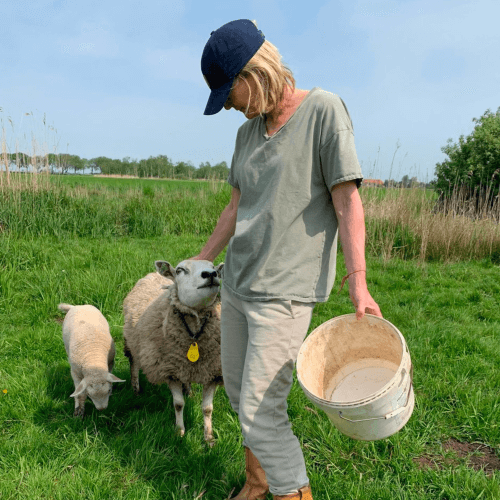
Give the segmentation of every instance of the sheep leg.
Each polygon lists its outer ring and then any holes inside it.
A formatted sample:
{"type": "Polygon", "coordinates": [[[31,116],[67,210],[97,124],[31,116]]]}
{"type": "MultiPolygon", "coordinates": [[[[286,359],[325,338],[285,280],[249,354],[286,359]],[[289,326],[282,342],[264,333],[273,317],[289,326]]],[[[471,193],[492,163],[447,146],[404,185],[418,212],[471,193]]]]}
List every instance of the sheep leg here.
{"type": "Polygon", "coordinates": [[[215,442],[212,431],[213,398],[217,387],[216,383],[213,382],[203,386],[202,407],[204,418],[204,436],[205,440],[209,446],[213,446],[215,442]]]}
{"type": "Polygon", "coordinates": [[[168,385],[173,397],[175,411],[176,423],[176,427],[177,431],[181,437],[185,435],[185,430],[183,418],[184,401],[183,392],[183,384],[178,381],[169,381],[168,385]]]}
{"type": "Polygon", "coordinates": [[[84,417],[85,409],[86,394],[84,393],[80,395],[75,397],[75,407],[74,416],[83,418],[84,417]]]}
{"type": "Polygon", "coordinates": [[[114,366],[114,360],[116,351],[115,350],[114,342],[113,342],[110,349],[108,353],[108,360],[107,358],[108,364],[108,369],[109,373],[112,373],[114,366]]]}
{"type": "Polygon", "coordinates": [[[191,384],[183,384],[183,395],[186,397],[190,397],[192,393],[191,386],[191,384]]]}
{"type": "Polygon", "coordinates": [[[128,357],[130,366],[131,378],[131,382],[134,393],[137,395],[141,393],[141,390],[139,382],[139,365],[132,355],[132,354],[125,341],[124,352],[125,356],[128,357]]]}
{"type": "MultiPolygon", "coordinates": [[[[75,403],[75,408],[73,416],[75,417],[79,417],[83,418],[85,411],[85,403],[87,396],[85,391],[79,395],[74,397],[75,403]]],[[[73,379],[75,386],[75,391],[78,386],[82,380],[72,369],[71,371],[71,375],[73,379]]]]}

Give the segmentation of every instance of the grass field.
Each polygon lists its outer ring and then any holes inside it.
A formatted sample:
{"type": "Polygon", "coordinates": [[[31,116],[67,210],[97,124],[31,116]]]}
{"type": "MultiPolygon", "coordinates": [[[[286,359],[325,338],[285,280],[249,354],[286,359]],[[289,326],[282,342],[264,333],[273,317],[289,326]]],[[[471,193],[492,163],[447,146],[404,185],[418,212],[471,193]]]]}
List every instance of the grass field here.
{"type": "MultiPolygon", "coordinates": [[[[124,499],[137,500],[190,499],[221,500],[235,494],[244,481],[244,460],[238,421],[222,388],[215,395],[213,421],[216,444],[212,449],[204,445],[200,387],[196,387],[185,409],[186,437],[175,436],[172,399],[167,387],[155,387],[142,380],[146,392],[135,398],[131,389],[128,362],[122,351],[122,300],[138,279],[152,270],[154,260],[165,259],[175,263],[200,251],[230,194],[225,184],[68,177],[38,181],[38,188],[11,188],[0,193],[0,473],[0,499],[124,499]],[[73,384],[62,340],[59,302],[95,304],[108,319],[117,347],[115,374],[128,383],[116,384],[107,409],[99,413],[88,400],[85,420],[73,418],[73,384]]],[[[394,323],[407,339],[414,367],[415,410],[408,424],[395,436],[376,442],[355,441],[340,434],[324,414],[313,407],[295,381],[289,400],[289,412],[294,430],[302,443],[315,500],[500,499],[500,303],[500,272],[495,251],[498,242],[493,224],[489,230],[492,251],[472,260],[470,242],[465,241],[463,253],[421,258],[418,251],[402,252],[400,247],[420,238],[416,229],[390,225],[391,217],[375,219],[376,201],[365,198],[367,217],[367,282],[386,319],[394,323]],[[377,230],[382,240],[373,239],[377,230]]],[[[327,303],[316,305],[310,331],[331,317],[354,311],[346,290],[337,296],[335,289],[327,303]]],[[[338,278],[345,274],[342,254],[338,256],[338,278]]]]}

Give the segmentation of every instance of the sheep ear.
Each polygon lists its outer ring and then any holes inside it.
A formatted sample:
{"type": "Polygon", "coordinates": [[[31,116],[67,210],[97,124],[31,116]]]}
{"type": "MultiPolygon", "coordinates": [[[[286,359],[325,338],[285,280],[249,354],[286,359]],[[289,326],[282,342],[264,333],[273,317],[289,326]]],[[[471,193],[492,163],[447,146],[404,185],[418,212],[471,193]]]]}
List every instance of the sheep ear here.
{"type": "Polygon", "coordinates": [[[70,396],[71,397],[76,397],[83,393],[86,389],[87,387],[87,383],[84,378],[79,384],[75,390],[70,396]]]}
{"type": "Polygon", "coordinates": [[[115,382],[125,382],[125,380],[120,379],[114,375],[108,372],[107,381],[112,383],[115,382]]]}
{"type": "Polygon", "coordinates": [[[171,266],[169,262],[165,261],[155,261],[155,267],[158,273],[163,276],[167,278],[170,278],[175,280],[175,269],[171,266]]]}
{"type": "Polygon", "coordinates": [[[224,265],[224,263],[220,263],[215,269],[217,272],[218,277],[221,278],[222,276],[222,272],[224,265]]]}

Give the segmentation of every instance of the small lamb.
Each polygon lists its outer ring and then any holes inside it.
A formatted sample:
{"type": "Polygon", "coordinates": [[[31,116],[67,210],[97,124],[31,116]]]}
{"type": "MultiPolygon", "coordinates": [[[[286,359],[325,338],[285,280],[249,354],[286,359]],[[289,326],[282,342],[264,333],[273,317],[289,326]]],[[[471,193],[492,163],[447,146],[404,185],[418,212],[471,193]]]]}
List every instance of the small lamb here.
{"type": "Polygon", "coordinates": [[[67,313],[63,322],[63,338],[71,369],[71,373],[75,386],[75,391],[69,396],[75,398],[75,407],[74,416],[84,417],[84,405],[88,394],[98,411],[107,408],[113,382],[125,382],[111,373],[114,365],[115,349],[114,342],[110,334],[108,322],[99,310],[91,305],[81,305],[77,306],[61,303],[58,307],[60,311],[67,313]]]}
{"type": "Polygon", "coordinates": [[[217,385],[223,385],[220,346],[220,304],[218,297],[222,264],[215,267],[212,262],[199,260],[183,260],[175,269],[166,261],[155,261],[156,273],[151,273],[139,280],[125,299],[123,304],[125,322],[123,331],[125,344],[124,353],[129,358],[132,384],[135,394],[139,393],[139,368],[143,371],[150,383],[155,384],[167,383],[171,391],[175,407],[176,427],[182,437],[185,432],[183,417],[184,394],[189,394],[192,382],[203,385],[204,439],[211,447],[214,443],[212,428],[213,399],[217,385]]]}

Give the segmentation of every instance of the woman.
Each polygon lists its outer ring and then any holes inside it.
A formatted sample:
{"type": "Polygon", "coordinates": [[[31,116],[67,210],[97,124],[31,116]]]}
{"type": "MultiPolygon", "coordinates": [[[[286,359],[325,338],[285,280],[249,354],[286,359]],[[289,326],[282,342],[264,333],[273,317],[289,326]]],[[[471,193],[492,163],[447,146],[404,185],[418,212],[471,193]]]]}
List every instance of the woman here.
{"type": "Polygon", "coordinates": [[[338,232],[342,243],[349,280],[350,295],[359,320],[366,312],[381,316],[380,309],[367,290],[364,250],[365,231],[363,210],[357,189],[362,177],[355,150],[351,119],[343,102],[339,97],[317,88],[308,91],[297,89],[292,73],[282,63],[278,51],[249,19],[229,22],[212,33],[202,55],[202,72],[211,91],[205,113],[209,115],[233,108],[243,113],[248,121],[239,128],[228,182],[233,186],[231,201],[222,213],[212,235],[196,259],[214,260],[228,243],[222,287],[222,362],[225,387],[232,407],[238,414],[244,439],[247,481],[235,500],[263,500],[269,490],[278,499],[313,499],[298,439],[293,435],[287,413],[287,397],[291,388],[294,364],[310,323],[314,304],[328,300],[334,282],[338,232]]]}

